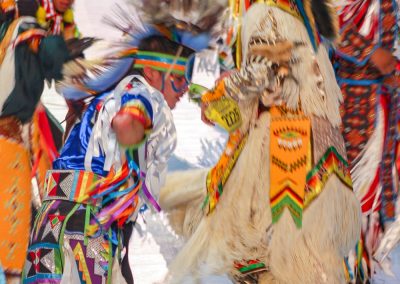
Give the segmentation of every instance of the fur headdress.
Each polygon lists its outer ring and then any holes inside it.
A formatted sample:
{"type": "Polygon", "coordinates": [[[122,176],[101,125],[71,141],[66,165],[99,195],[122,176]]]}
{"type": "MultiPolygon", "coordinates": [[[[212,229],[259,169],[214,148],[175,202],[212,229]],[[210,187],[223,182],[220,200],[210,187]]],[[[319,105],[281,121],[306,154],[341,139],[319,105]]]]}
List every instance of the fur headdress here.
{"type": "Polygon", "coordinates": [[[264,2],[269,6],[277,7],[289,13],[302,21],[307,29],[309,36],[314,48],[317,49],[321,36],[332,40],[336,38],[338,34],[338,23],[335,8],[332,0],[265,0],[264,2]]]}
{"type": "Polygon", "coordinates": [[[371,0],[367,1],[361,0],[346,0],[341,4],[341,9],[339,14],[340,24],[340,29],[344,28],[349,25],[353,25],[358,31],[362,35],[373,42],[377,42],[379,39],[380,30],[379,26],[380,14],[380,0],[371,0]]]}
{"type": "MultiPolygon", "coordinates": [[[[242,87],[247,83],[251,86],[256,84],[255,76],[267,84],[271,84],[268,89],[274,90],[274,80],[266,80],[265,64],[258,64],[258,58],[261,54],[267,61],[267,67],[276,65],[290,69],[282,84],[281,89],[277,88],[279,95],[289,109],[295,110],[299,108],[307,115],[314,115],[327,118],[335,126],[340,125],[339,105],[342,99],[341,92],[336,82],[335,75],[325,48],[318,45],[320,30],[324,31],[324,36],[332,35],[336,28],[334,19],[323,28],[319,27],[325,24],[312,24],[305,11],[307,6],[296,0],[285,1],[275,0],[269,0],[265,3],[254,4],[248,11],[244,20],[242,37],[243,53],[243,67],[241,71],[245,75],[241,75],[236,79],[232,80],[233,91],[237,87],[242,87]],[[279,59],[282,55],[284,60],[279,59]],[[301,16],[304,12],[305,17],[301,16]]],[[[317,17],[312,14],[313,22],[317,23],[317,17]]],[[[272,79],[277,78],[277,82],[282,82],[276,74],[272,79]]],[[[248,97],[249,92],[241,92],[248,97]]],[[[334,7],[326,4],[325,8],[334,7]]],[[[259,97],[260,92],[254,94],[259,97]]],[[[309,11],[313,10],[309,5],[309,11]]]]}

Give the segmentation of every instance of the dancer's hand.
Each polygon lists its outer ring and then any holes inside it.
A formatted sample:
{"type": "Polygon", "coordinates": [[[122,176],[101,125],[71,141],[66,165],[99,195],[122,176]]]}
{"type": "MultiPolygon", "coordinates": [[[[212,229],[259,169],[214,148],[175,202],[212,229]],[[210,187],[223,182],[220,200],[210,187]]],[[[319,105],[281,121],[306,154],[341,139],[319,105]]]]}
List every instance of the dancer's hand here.
{"type": "Polygon", "coordinates": [[[122,145],[126,146],[130,146],[138,144],[143,140],[145,132],[144,131],[144,126],[139,120],[135,119],[130,115],[125,113],[118,113],[114,118],[112,122],[112,127],[116,135],[118,142],[122,145]]]}
{"type": "Polygon", "coordinates": [[[392,73],[395,70],[397,62],[396,58],[395,58],[391,52],[383,48],[377,48],[375,52],[373,53],[371,57],[371,61],[375,66],[383,75],[387,75],[392,73]]]}

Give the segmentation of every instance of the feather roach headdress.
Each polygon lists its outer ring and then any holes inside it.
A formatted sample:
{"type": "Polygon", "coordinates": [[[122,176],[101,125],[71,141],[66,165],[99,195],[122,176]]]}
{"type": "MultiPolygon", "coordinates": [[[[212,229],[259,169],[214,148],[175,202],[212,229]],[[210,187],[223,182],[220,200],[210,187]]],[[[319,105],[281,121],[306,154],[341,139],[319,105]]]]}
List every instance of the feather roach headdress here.
{"type": "Polygon", "coordinates": [[[189,48],[195,52],[206,48],[220,36],[219,26],[222,11],[227,7],[227,0],[171,0],[167,1],[151,0],[127,0],[126,6],[118,6],[106,17],[105,22],[125,33],[125,38],[118,52],[114,52],[103,62],[91,66],[86,61],[78,66],[74,64],[69,66],[65,69],[66,79],[65,84],[74,87],[64,91],[64,95],[69,99],[77,99],[104,91],[119,82],[133,67],[140,68],[145,65],[153,67],[158,70],[180,74],[184,74],[187,62],[187,58],[181,54],[179,47],[174,55],[161,52],[154,52],[139,49],[140,44],[144,39],[154,36],[163,36],[179,46],[189,48]],[[85,79],[80,81],[80,87],[76,84],[76,76],[85,79]],[[87,75],[89,71],[93,76],[89,79],[87,75]]]}
{"type": "MultiPolygon", "coordinates": [[[[88,90],[100,93],[110,89],[122,79],[132,67],[136,69],[148,66],[161,71],[182,74],[186,67],[185,48],[191,48],[190,53],[206,48],[213,36],[217,19],[216,11],[221,11],[223,5],[215,1],[202,0],[198,1],[168,1],[139,0],[128,2],[134,5],[129,7],[120,8],[106,21],[121,30],[127,35],[122,49],[112,54],[113,65],[100,75],[93,79],[84,81],[85,90],[81,89],[81,93],[91,94],[88,90]],[[153,47],[149,42],[155,43],[166,42],[167,44],[160,49],[153,47]]],[[[143,192],[143,194],[156,209],[160,209],[158,205],[147,191],[146,183],[141,181],[127,188],[121,186],[129,180],[134,172],[139,176],[141,175],[129,152],[126,152],[127,161],[117,173],[112,173],[89,193],[85,198],[103,198],[102,208],[96,216],[97,222],[93,222],[89,229],[89,235],[97,231],[99,226],[107,230],[115,220],[120,228],[128,217],[137,210],[139,192],[143,192]]],[[[114,157],[113,148],[109,155],[105,153],[105,157],[114,157]]],[[[79,95],[79,90],[74,93],[79,95]]],[[[117,93],[114,97],[118,100],[117,93]]],[[[108,128],[110,122],[106,122],[108,128]]]]}

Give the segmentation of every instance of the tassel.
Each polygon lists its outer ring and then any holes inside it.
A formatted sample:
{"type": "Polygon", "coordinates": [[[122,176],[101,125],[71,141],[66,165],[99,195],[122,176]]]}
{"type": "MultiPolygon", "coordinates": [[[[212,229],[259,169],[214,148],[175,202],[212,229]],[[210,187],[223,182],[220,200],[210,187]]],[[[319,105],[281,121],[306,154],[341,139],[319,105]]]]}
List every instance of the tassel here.
{"type": "Polygon", "coordinates": [[[128,218],[136,211],[139,200],[139,196],[138,194],[141,187],[141,182],[133,187],[127,189],[128,193],[117,199],[109,205],[101,209],[99,213],[96,214],[96,218],[91,221],[91,225],[88,226],[86,233],[90,236],[94,235],[100,228],[103,230],[107,230],[111,227],[112,223],[117,222],[117,226],[120,228],[124,225],[128,218]]]}
{"type": "Polygon", "coordinates": [[[102,197],[102,207],[90,224],[87,228],[86,232],[88,236],[92,236],[100,230],[108,230],[115,221],[120,229],[131,216],[136,212],[139,201],[139,192],[142,187],[142,182],[139,175],[139,168],[127,151],[127,161],[123,164],[122,168],[115,173],[114,171],[110,171],[107,177],[95,183],[88,191],[86,195],[81,198],[80,202],[91,200],[94,204],[102,197]],[[132,176],[137,177],[137,181],[130,186],[127,185],[132,178],[132,176]]]}

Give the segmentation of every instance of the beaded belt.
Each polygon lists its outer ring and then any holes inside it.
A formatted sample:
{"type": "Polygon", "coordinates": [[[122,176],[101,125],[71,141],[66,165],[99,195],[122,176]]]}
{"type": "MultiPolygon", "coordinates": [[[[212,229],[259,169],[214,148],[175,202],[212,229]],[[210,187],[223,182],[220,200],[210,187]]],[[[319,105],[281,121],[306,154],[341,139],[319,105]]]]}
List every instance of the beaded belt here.
{"type": "Polygon", "coordinates": [[[22,123],[19,119],[13,116],[6,116],[8,117],[4,117],[0,118],[0,136],[2,136],[6,138],[12,139],[19,143],[22,143],[21,128],[22,123]]]}
{"type": "Polygon", "coordinates": [[[78,203],[94,203],[89,200],[87,201],[82,201],[87,192],[95,182],[102,178],[102,177],[91,172],[76,170],[51,170],[47,171],[45,183],[45,195],[43,201],[54,200],[63,200],[70,201],[78,203]]]}

